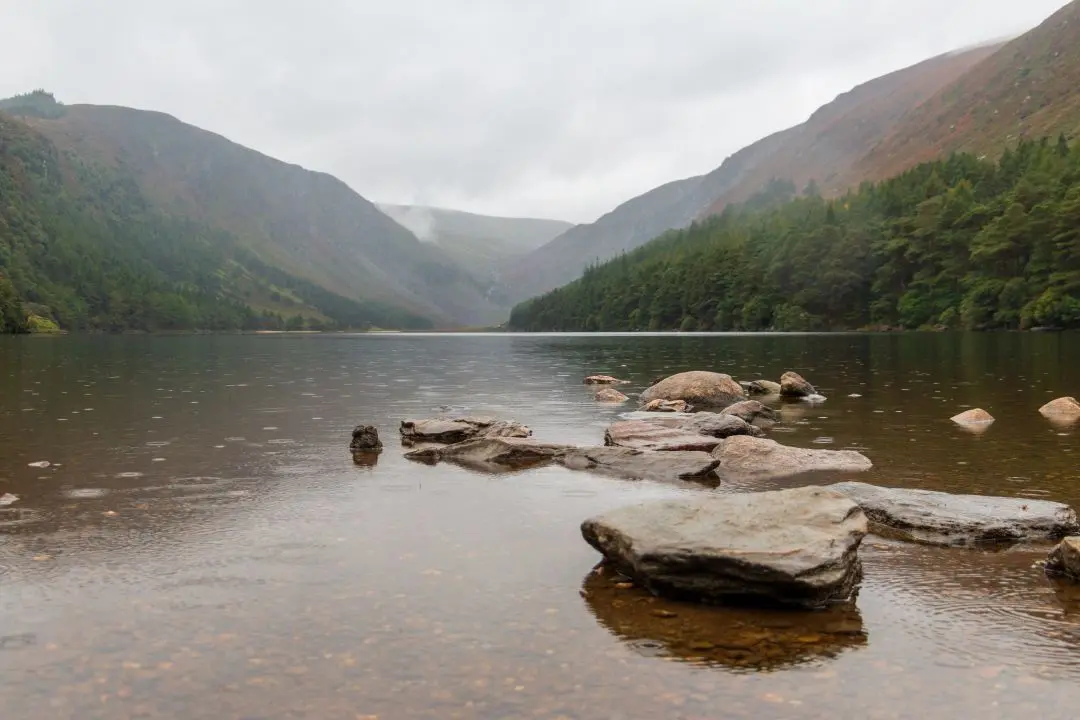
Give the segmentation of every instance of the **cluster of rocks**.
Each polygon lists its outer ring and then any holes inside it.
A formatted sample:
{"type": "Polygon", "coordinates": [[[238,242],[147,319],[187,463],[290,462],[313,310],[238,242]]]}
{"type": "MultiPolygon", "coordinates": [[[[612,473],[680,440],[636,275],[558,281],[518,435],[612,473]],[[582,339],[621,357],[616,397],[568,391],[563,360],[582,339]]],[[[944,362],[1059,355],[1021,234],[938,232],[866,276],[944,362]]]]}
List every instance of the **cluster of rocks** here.
{"type": "MultiPolygon", "coordinates": [[[[1072,397],[1061,397],[1047,403],[1040,408],[1038,412],[1053,423],[1061,425],[1069,425],[1080,421],[1080,402],[1072,397]]],[[[962,427],[977,432],[985,431],[996,419],[988,412],[981,408],[974,408],[953,416],[951,420],[962,427]]]]}
{"type": "MultiPolygon", "coordinates": [[[[746,603],[814,609],[854,600],[863,574],[858,549],[867,532],[940,546],[1064,539],[1047,561],[1047,571],[1080,579],[1080,524],[1074,511],[1064,504],[1036,500],[951,494],[934,491],[880,487],[860,482],[845,481],[783,490],[729,494],[701,493],[617,509],[582,522],[581,534],[615,570],[657,595],[709,603],[746,603]]],[[[641,394],[642,408],[607,427],[603,446],[582,447],[538,441],[526,425],[484,416],[403,420],[398,430],[409,459],[427,463],[450,462],[483,471],[503,472],[555,463],[567,468],[637,479],[687,480],[714,485],[725,479],[775,479],[813,472],[858,473],[871,469],[872,461],[857,451],[789,447],[765,437],[765,430],[780,419],[773,408],[747,397],[752,394],[796,398],[819,397],[814,387],[795,372],[784,373],[779,383],[757,380],[741,384],[724,374],[694,370],[658,380],[641,394]]],[[[589,376],[585,385],[603,386],[596,398],[604,402],[625,402],[628,398],[610,386],[625,382],[610,376],[589,376]]],[[[362,425],[353,431],[353,453],[377,451],[382,447],[374,427],[362,425]]],[[[1045,405],[1043,415],[1080,416],[1080,404],[1070,397],[1045,405]]],[[[988,424],[994,420],[981,410],[965,412],[963,423],[988,424]]]]}

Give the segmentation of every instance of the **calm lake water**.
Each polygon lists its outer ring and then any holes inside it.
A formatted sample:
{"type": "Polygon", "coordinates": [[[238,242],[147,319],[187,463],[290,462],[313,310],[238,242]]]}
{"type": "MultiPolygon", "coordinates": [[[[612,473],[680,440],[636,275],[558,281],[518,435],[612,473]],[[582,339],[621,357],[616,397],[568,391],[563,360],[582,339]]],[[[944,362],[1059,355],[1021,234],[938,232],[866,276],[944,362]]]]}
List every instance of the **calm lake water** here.
{"type": "Polygon", "coordinates": [[[868,536],[862,550],[866,576],[855,610],[820,613],[758,613],[670,604],[589,574],[599,557],[580,537],[579,522],[593,514],[639,500],[696,492],[734,492],[792,486],[810,479],[704,488],[687,483],[633,482],[555,468],[485,476],[447,465],[430,467],[405,460],[396,437],[399,420],[461,411],[516,419],[531,426],[537,439],[595,445],[622,409],[597,405],[580,379],[596,371],[627,377],[637,393],[656,375],[706,368],[749,380],[799,370],[829,398],[821,405],[787,404],[774,438],[798,446],[860,449],[877,465],[860,479],[882,484],[1049,499],[1080,505],[1080,428],[1054,426],[1035,411],[1050,398],[1080,394],[1080,335],[990,335],[670,336],[452,335],[0,338],[0,491],[20,498],[0,513],[0,706],[9,718],[343,718],[960,718],[1075,717],[1080,703],[1080,592],[1049,582],[1034,564],[1047,548],[1027,546],[995,551],[927,548],[868,536]],[[377,424],[387,446],[375,465],[355,465],[346,449],[353,424],[377,424]],[[999,420],[980,436],[953,426],[947,418],[972,405],[986,408],[999,420]]]}

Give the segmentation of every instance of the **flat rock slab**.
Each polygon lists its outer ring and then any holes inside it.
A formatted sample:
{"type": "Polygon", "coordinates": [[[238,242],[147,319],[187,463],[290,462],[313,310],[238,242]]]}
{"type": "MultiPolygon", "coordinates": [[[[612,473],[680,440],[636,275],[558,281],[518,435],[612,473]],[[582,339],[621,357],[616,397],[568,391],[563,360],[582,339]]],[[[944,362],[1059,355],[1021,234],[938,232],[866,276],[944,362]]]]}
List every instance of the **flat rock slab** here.
{"type": "Polygon", "coordinates": [[[844,482],[828,486],[846,495],[860,505],[873,524],[912,540],[941,545],[955,545],[1032,540],[1053,540],[1080,531],[1076,513],[1068,506],[1060,503],[1030,499],[972,495],[959,495],[920,489],[885,488],[858,482],[844,482]]]}
{"type": "Polygon", "coordinates": [[[622,447],[570,448],[557,456],[555,460],[569,469],[594,471],[632,479],[647,479],[656,480],[704,478],[712,475],[719,462],[705,451],[660,451],[640,450],[622,447]]]}
{"type": "Polygon", "coordinates": [[[581,526],[583,537],[620,571],[659,595],[713,603],[744,602],[818,609],[832,602],[852,599],[863,574],[857,551],[867,531],[867,519],[857,505],[842,493],[826,488],[811,486],[788,490],[728,495],[703,494],[624,507],[587,520],[581,526]]]}
{"type": "Polygon", "coordinates": [[[782,445],[774,440],[745,436],[735,436],[725,439],[713,452],[713,456],[720,460],[719,473],[751,477],[764,477],[773,478],[791,476],[813,471],[862,472],[872,468],[872,462],[860,453],[848,450],[807,449],[782,445]]]}
{"type": "Polygon", "coordinates": [[[718,438],[704,435],[676,427],[669,427],[663,423],[641,420],[630,420],[613,423],[605,432],[605,445],[643,450],[666,451],[697,451],[710,452],[722,441],[718,438]]]}
{"type": "Polygon", "coordinates": [[[682,400],[696,407],[725,407],[747,398],[743,388],[727,374],[703,371],[691,371],[677,374],[664,379],[645,390],[641,396],[642,402],[647,404],[654,400],[682,400]]]}
{"type": "Polygon", "coordinates": [[[427,447],[406,453],[405,458],[434,464],[443,460],[485,471],[494,472],[509,470],[530,468],[549,463],[561,452],[566,450],[568,446],[538,442],[531,438],[496,437],[475,439],[440,447],[427,447]]]}
{"type": "Polygon", "coordinates": [[[489,417],[462,417],[445,419],[439,418],[412,420],[402,420],[399,431],[403,441],[412,443],[433,442],[449,444],[482,437],[507,437],[528,438],[532,433],[528,427],[511,421],[504,421],[489,417]]]}

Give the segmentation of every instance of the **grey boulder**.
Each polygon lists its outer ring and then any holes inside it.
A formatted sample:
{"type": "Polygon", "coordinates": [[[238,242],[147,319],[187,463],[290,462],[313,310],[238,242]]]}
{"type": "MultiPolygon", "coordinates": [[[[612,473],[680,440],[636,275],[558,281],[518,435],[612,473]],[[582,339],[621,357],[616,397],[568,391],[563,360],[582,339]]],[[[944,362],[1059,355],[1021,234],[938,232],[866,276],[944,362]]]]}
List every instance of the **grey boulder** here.
{"type": "Polygon", "coordinates": [[[697,451],[710,452],[722,441],[718,438],[705,435],[678,427],[670,427],[665,423],[640,420],[627,420],[614,423],[605,431],[604,445],[644,450],[675,451],[697,451]]]}
{"type": "Polygon", "coordinates": [[[377,427],[370,425],[360,425],[353,428],[350,446],[350,450],[354,452],[369,452],[381,450],[383,446],[379,437],[377,427]]]}
{"type": "Polygon", "coordinates": [[[857,550],[868,529],[866,517],[856,504],[838,491],[812,486],[788,490],[728,495],[700,495],[650,502],[623,508],[586,520],[581,527],[584,538],[620,572],[634,579],[657,595],[714,603],[754,603],[813,609],[853,598],[863,574],[857,550]]]}
{"type": "Polygon", "coordinates": [[[654,400],[682,400],[696,407],[706,407],[723,408],[746,398],[743,388],[727,374],[703,371],[691,371],[676,374],[666,378],[646,389],[641,396],[642,401],[646,404],[654,400]]]}
{"type": "Polygon", "coordinates": [[[1069,506],[1054,502],[1028,499],[974,495],[961,495],[921,489],[886,488],[859,482],[844,482],[829,486],[857,502],[875,526],[907,539],[940,545],[961,545],[996,542],[1013,542],[1027,540],[1052,540],[1080,531],[1076,513],[1069,506]]]}
{"type": "Polygon", "coordinates": [[[447,419],[438,418],[402,421],[399,431],[403,441],[407,443],[429,442],[449,444],[477,438],[506,437],[526,438],[533,434],[529,428],[516,422],[499,420],[491,417],[463,417],[447,419]]]}
{"type": "Polygon", "coordinates": [[[858,472],[869,470],[873,463],[859,452],[847,450],[808,449],[782,445],[774,440],[747,436],[734,436],[724,440],[713,452],[713,456],[720,460],[719,470],[726,474],[757,478],[773,478],[790,476],[813,471],[858,472]]]}
{"type": "Polygon", "coordinates": [[[654,451],[620,447],[569,448],[556,456],[556,461],[569,469],[593,471],[633,479],[665,480],[702,478],[711,476],[719,462],[705,451],[654,451]]]}

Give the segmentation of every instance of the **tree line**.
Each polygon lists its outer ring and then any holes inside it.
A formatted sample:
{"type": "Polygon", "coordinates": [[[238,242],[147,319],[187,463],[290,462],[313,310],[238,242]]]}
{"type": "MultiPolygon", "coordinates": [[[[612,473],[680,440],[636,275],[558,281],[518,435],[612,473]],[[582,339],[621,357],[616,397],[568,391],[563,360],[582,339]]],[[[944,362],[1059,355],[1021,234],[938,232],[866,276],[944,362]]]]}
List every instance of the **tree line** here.
{"type": "Polygon", "coordinates": [[[889,328],[1026,329],[1035,327],[1080,328],[1080,149],[1063,138],[1021,142],[994,161],[964,153],[921,165],[887,181],[863,184],[840,198],[822,199],[813,183],[798,197],[789,181],[774,181],[749,202],[679,230],[669,232],[635,250],[587,269],[579,280],[514,307],[508,328],[523,331],[729,330],[822,330],[889,328]]]}

